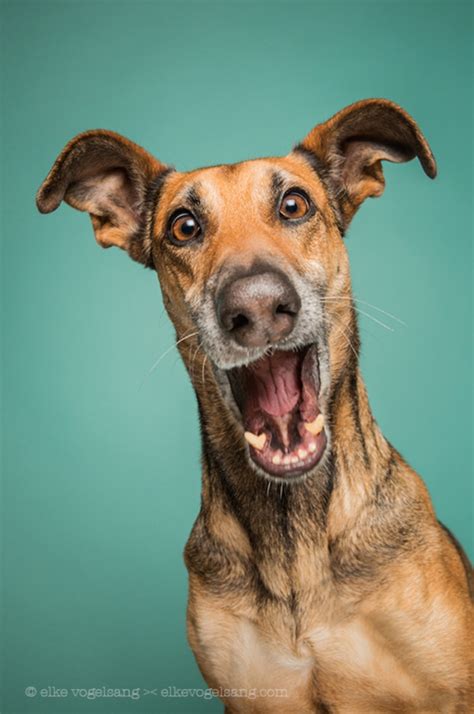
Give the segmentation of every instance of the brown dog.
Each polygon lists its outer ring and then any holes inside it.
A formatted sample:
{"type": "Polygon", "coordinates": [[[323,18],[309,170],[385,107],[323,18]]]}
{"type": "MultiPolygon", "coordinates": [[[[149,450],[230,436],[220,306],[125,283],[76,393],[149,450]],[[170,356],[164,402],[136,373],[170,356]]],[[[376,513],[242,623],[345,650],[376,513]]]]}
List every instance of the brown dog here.
{"type": "Polygon", "coordinates": [[[184,553],[190,577],[188,638],[207,683],[218,690],[229,712],[333,712],[349,714],[384,712],[468,712],[470,704],[471,569],[458,543],[437,521],[425,485],[381,433],[372,415],[358,364],[359,340],[343,233],[363,199],[383,192],[382,161],[403,162],[418,157],[427,176],[435,178],[436,164],[428,144],[413,119],[394,103],[379,98],[355,103],[316,128],[287,156],[205,168],[183,174],[166,167],[134,143],[110,131],[89,131],[73,139],[61,153],[37,195],[39,211],[53,212],[63,201],[90,214],[98,244],[124,248],[132,258],[157,271],[166,307],[176,329],[179,349],[195,389],[200,409],[203,449],[202,506],[184,553]]]}

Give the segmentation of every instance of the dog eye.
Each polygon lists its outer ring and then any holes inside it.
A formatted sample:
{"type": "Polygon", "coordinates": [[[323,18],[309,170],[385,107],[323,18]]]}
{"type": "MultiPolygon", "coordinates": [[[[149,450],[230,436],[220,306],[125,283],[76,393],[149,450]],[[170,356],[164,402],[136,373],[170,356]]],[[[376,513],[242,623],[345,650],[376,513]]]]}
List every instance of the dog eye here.
{"type": "Polygon", "coordinates": [[[282,218],[287,219],[298,219],[303,217],[309,211],[309,201],[300,193],[295,191],[291,191],[285,194],[280,204],[279,213],[282,218]]]}
{"type": "Polygon", "coordinates": [[[201,228],[198,222],[191,213],[185,212],[175,217],[171,225],[170,232],[172,239],[176,242],[182,243],[190,240],[198,236],[201,230],[201,228]]]}

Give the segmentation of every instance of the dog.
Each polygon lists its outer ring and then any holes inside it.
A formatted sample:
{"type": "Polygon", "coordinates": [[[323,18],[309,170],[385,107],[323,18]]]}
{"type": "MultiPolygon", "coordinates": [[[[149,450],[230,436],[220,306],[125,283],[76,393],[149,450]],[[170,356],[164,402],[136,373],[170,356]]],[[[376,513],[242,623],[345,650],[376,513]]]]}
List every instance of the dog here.
{"type": "Polygon", "coordinates": [[[437,520],[425,484],[382,434],[372,415],[358,363],[359,337],[344,236],[355,212],[366,198],[380,196],[384,189],[383,161],[405,162],[417,157],[426,175],[434,179],[437,170],[432,151],[412,116],[387,99],[368,99],[350,105],[316,127],[285,157],[258,159],[181,173],[157,160],[142,148],[112,131],[96,130],[80,134],[64,147],[36,196],[41,213],[55,211],[62,201],[90,214],[96,239],[102,247],[117,246],[158,275],[165,306],[176,330],[177,345],[197,395],[202,437],[202,506],[184,551],[189,576],[188,639],[204,678],[223,700],[226,712],[288,714],[325,713],[350,714],[388,712],[469,712],[472,704],[472,569],[459,543],[437,520]]]}

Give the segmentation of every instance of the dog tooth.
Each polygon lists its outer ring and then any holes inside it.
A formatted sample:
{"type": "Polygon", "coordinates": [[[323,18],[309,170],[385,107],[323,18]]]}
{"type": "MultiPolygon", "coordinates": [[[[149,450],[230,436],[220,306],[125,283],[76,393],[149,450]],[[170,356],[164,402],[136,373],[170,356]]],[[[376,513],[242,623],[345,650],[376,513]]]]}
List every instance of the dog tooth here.
{"type": "Polygon", "coordinates": [[[310,452],[315,452],[317,447],[316,448],[316,443],[312,441],[311,443],[310,441],[308,448],[310,452]]]}
{"type": "Polygon", "coordinates": [[[304,449],[299,449],[298,454],[299,458],[301,459],[305,459],[307,456],[307,451],[304,449]]]}
{"type": "Polygon", "coordinates": [[[250,445],[257,450],[261,451],[264,447],[266,442],[266,434],[261,432],[260,436],[248,431],[247,430],[244,434],[245,438],[250,445]]]}
{"type": "Polygon", "coordinates": [[[291,459],[291,463],[294,464],[298,463],[299,460],[297,456],[292,456],[291,459]]]}
{"type": "Polygon", "coordinates": [[[324,426],[324,416],[320,413],[313,422],[307,423],[304,424],[306,430],[313,435],[316,436],[321,432],[324,426]]]}
{"type": "Polygon", "coordinates": [[[282,460],[279,454],[275,454],[272,459],[272,463],[276,465],[280,465],[282,460]]]}

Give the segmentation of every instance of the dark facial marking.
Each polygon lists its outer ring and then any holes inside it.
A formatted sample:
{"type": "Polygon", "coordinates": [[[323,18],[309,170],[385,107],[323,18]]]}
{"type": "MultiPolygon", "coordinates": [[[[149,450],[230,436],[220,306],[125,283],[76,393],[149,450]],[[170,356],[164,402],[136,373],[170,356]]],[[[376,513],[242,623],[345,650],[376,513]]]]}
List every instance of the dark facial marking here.
{"type": "Polygon", "coordinates": [[[197,189],[195,185],[188,188],[185,194],[184,199],[185,204],[188,204],[191,208],[194,211],[200,216],[206,213],[202,200],[198,194],[197,189]]]}
{"type": "Polygon", "coordinates": [[[326,190],[329,200],[332,209],[335,217],[337,227],[342,237],[345,235],[345,228],[337,199],[337,190],[332,179],[327,165],[312,151],[301,145],[297,145],[292,151],[304,158],[321,180],[326,190]]]}
{"type": "Polygon", "coordinates": [[[361,423],[359,405],[358,383],[357,372],[353,371],[350,376],[349,381],[349,390],[352,413],[355,426],[363,451],[364,463],[368,469],[370,466],[370,461],[369,456],[361,423]]]}
{"type": "Polygon", "coordinates": [[[273,171],[271,178],[271,197],[272,201],[275,211],[277,211],[281,197],[285,184],[285,180],[281,173],[277,171],[273,171]]]}
{"type": "Polygon", "coordinates": [[[187,278],[191,279],[193,275],[193,270],[191,262],[185,258],[187,257],[181,253],[178,247],[171,256],[168,252],[163,251],[161,258],[162,259],[166,260],[167,268],[173,275],[175,278],[176,284],[179,284],[179,279],[181,275],[185,275],[187,278]]]}
{"type": "MultiPolygon", "coordinates": [[[[146,241],[152,246],[156,210],[167,178],[174,171],[174,167],[168,167],[160,172],[150,184],[147,189],[144,201],[144,213],[145,219],[143,224],[131,238],[131,247],[129,251],[132,257],[134,253],[144,252],[139,247],[146,241]]],[[[145,267],[155,269],[151,249],[147,251],[144,262],[145,267]]]]}

